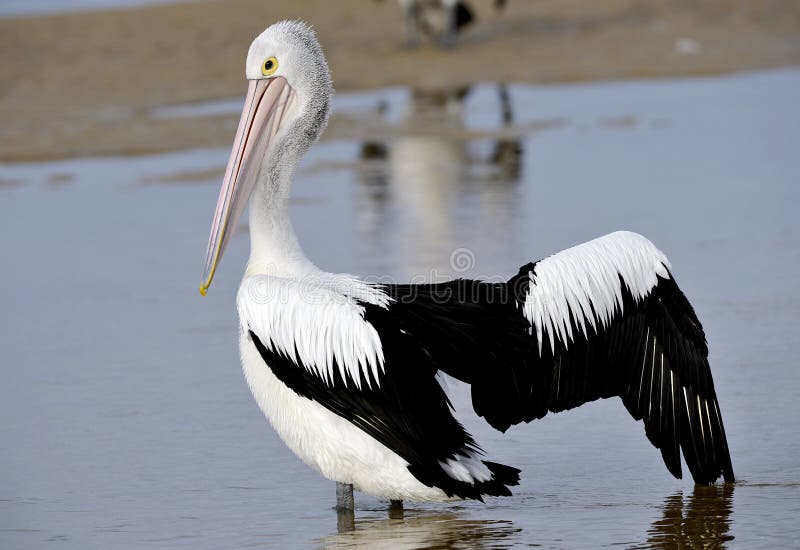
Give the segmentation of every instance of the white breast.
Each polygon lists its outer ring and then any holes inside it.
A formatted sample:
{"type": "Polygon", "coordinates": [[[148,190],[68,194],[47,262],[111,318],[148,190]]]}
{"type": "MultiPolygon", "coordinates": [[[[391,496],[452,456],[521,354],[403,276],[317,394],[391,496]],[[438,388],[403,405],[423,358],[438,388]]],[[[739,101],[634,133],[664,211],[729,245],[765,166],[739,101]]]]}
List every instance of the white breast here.
{"type": "MultiPolygon", "coordinates": [[[[389,449],[343,418],[333,413],[315,401],[302,397],[286,386],[275,376],[255,347],[246,328],[241,330],[240,347],[244,375],[257,403],[287,446],[302,460],[328,479],[353,484],[356,489],[384,498],[441,501],[449,499],[441,490],[424,485],[411,475],[407,468],[408,463],[389,449]]],[[[270,308],[277,305],[263,302],[258,307],[270,308]]],[[[270,335],[258,335],[265,341],[270,335]]],[[[243,310],[240,297],[240,315],[243,310]]],[[[243,326],[248,319],[242,318],[243,326]]]]}

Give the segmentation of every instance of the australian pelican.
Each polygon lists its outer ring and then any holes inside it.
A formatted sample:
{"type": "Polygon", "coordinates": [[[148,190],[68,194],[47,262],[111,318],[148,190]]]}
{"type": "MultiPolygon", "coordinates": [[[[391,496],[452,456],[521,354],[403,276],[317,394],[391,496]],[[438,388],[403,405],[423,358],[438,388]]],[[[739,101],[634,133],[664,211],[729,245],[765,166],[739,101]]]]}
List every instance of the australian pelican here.
{"type": "Polygon", "coordinates": [[[312,29],[298,21],[284,21],[269,27],[251,44],[246,62],[247,96],[213,220],[201,293],[206,294],[226,245],[246,204],[250,202],[251,251],[237,299],[240,322],[240,350],[245,377],[259,406],[292,452],[327,478],[380,497],[432,501],[511,494],[509,487],[518,484],[519,469],[486,460],[482,449],[457,420],[436,375],[441,372],[470,384],[473,409],[498,431],[600,398],[619,397],[632,416],[643,421],[648,439],[659,449],[669,472],[681,477],[681,453],[696,483],[735,479],[707,355],[707,346],[700,322],[673,278],[667,258],[643,236],[626,232],[613,233],[525,265],[504,284],[462,279],[427,285],[369,284],[353,276],[323,272],[304,256],[290,222],[287,206],[293,175],[300,159],[321,134],[328,120],[332,87],[326,60],[312,29]]]}
{"type": "MultiPolygon", "coordinates": [[[[437,40],[441,46],[447,47],[455,46],[457,34],[473,22],[475,18],[473,10],[466,1],[458,0],[397,0],[404,14],[405,38],[405,46],[410,47],[416,47],[419,42],[420,31],[437,40]]],[[[495,9],[499,11],[505,6],[507,0],[494,0],[495,9]]]]}

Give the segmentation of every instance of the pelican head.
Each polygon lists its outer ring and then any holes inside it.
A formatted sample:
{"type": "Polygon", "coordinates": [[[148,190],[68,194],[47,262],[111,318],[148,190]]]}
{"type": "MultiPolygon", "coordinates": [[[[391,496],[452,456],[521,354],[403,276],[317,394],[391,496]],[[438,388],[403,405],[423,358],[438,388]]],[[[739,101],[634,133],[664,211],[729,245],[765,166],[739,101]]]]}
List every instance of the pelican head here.
{"type": "Polygon", "coordinates": [[[267,196],[276,198],[288,193],[288,181],[300,158],[317,139],[327,124],[332,87],[330,75],[323,51],[312,29],[301,21],[282,21],[269,27],[252,42],[248,52],[245,70],[248,86],[245,102],[224,177],[211,229],[200,293],[205,295],[214,275],[224,249],[255,187],[260,184],[270,187],[267,196]]]}

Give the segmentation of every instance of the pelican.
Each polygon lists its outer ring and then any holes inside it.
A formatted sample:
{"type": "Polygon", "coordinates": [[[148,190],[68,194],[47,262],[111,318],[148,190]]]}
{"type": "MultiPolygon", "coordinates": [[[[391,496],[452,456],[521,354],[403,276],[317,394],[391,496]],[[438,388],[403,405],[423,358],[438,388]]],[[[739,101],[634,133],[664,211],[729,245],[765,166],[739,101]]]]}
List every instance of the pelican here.
{"type": "MultiPolygon", "coordinates": [[[[451,47],[455,45],[458,33],[474,21],[474,14],[468,3],[460,0],[398,0],[399,7],[403,10],[405,26],[405,46],[413,48],[419,44],[420,29],[429,36],[436,39],[442,47],[451,47]]],[[[499,11],[505,7],[506,0],[494,0],[495,10],[499,11]]]]}
{"type": "Polygon", "coordinates": [[[681,478],[681,453],[696,483],[735,480],[709,364],[704,332],[690,304],[675,282],[668,259],[646,238],[631,232],[615,232],[525,265],[503,284],[461,279],[433,285],[373,284],[351,275],[323,272],[304,255],[288,217],[288,198],[297,164],[327,126],[333,90],[326,59],[314,32],[301,21],[283,21],[268,27],[250,46],[246,62],[247,94],[213,220],[200,292],[205,295],[244,207],[250,202],[250,255],[237,296],[242,368],[256,402],[284,442],[302,461],[337,484],[338,505],[352,507],[352,488],[393,501],[443,501],[509,495],[519,480],[519,469],[488,460],[480,446],[458,421],[440,381],[440,372],[470,384],[473,410],[498,431],[601,398],[619,397],[631,416],[643,421],[647,438],[660,452],[669,473],[681,478]]]}

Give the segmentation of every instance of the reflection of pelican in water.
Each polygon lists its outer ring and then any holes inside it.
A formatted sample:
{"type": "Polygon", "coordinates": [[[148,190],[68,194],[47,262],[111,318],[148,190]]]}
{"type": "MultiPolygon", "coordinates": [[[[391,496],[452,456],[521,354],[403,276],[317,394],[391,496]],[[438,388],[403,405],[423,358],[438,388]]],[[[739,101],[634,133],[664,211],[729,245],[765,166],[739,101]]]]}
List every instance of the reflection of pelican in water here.
{"type": "Polygon", "coordinates": [[[732,511],[734,486],[730,483],[719,486],[696,485],[691,495],[685,497],[682,491],[670,496],[665,501],[663,508],[663,517],[653,523],[648,533],[647,542],[640,548],[718,548],[734,538],[730,533],[730,515],[732,511]]]}
{"type": "MultiPolygon", "coordinates": [[[[501,542],[504,548],[512,546],[522,529],[507,520],[484,520],[459,518],[456,514],[445,512],[417,512],[386,518],[384,510],[378,515],[371,517],[361,517],[348,523],[339,521],[338,533],[326,537],[318,542],[318,546],[325,548],[385,548],[389,549],[452,548],[468,548],[495,547],[501,542]]],[[[340,513],[339,517],[353,518],[352,514],[340,513]]]]}
{"type": "MultiPolygon", "coordinates": [[[[518,538],[522,530],[509,521],[490,521],[460,518],[452,513],[440,513],[432,514],[403,512],[392,514],[388,520],[384,511],[356,520],[351,510],[338,510],[338,534],[330,535],[323,540],[321,546],[341,548],[369,546],[395,548],[444,548],[489,547],[522,545],[518,538]],[[391,541],[390,546],[383,546],[387,541],[391,541]]],[[[730,518],[733,508],[734,484],[725,484],[721,486],[696,485],[687,497],[680,491],[667,497],[662,506],[662,516],[653,522],[648,530],[646,542],[634,545],[633,548],[679,549],[684,548],[720,548],[735,538],[730,533],[730,518]]],[[[569,540],[564,540],[565,545],[569,547],[569,540]]]]}
{"type": "MultiPolygon", "coordinates": [[[[464,237],[464,228],[459,227],[459,212],[469,211],[470,227],[476,229],[476,238],[484,237],[499,244],[488,247],[499,253],[511,253],[515,244],[509,240],[516,201],[514,196],[521,174],[522,146],[520,137],[503,135],[514,123],[511,100],[505,85],[498,85],[500,127],[492,138],[480,140],[476,145],[488,145],[489,151],[478,149],[464,125],[464,104],[471,90],[465,87],[428,91],[413,91],[397,137],[384,142],[370,141],[362,144],[360,179],[362,184],[358,211],[361,232],[370,246],[365,257],[382,258],[383,247],[406,249],[403,266],[419,274],[439,257],[442,249],[453,250],[464,237]],[[404,235],[396,244],[385,241],[404,235]]],[[[378,110],[382,117],[386,108],[383,104],[378,110]]]]}

